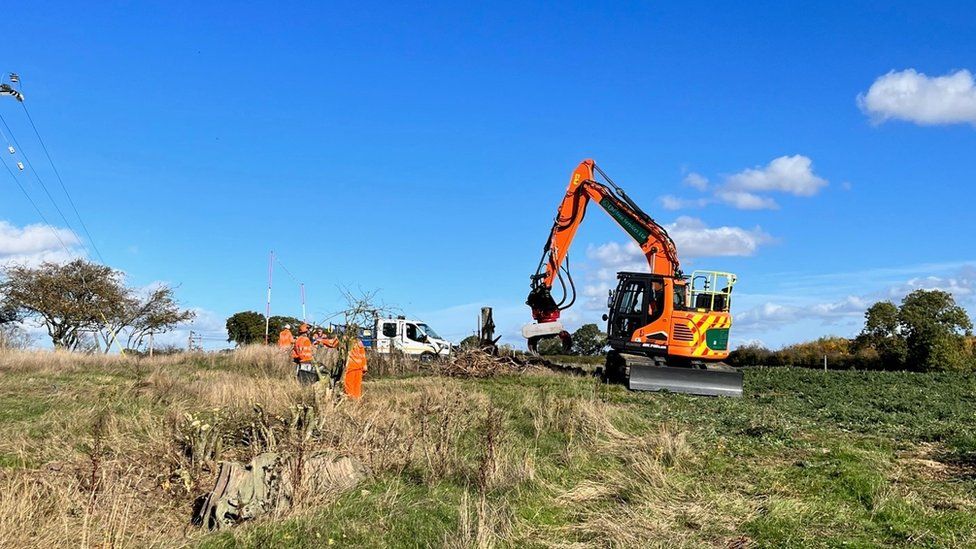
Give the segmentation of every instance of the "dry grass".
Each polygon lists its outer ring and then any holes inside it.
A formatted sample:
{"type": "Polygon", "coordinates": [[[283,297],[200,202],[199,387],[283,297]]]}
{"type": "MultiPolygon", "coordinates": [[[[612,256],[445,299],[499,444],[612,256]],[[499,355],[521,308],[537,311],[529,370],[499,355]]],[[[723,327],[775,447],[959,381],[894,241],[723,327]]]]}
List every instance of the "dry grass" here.
{"type": "MultiPolygon", "coordinates": [[[[0,427],[0,455],[14,456],[26,466],[0,469],[0,546],[85,546],[178,545],[198,539],[203,533],[186,527],[192,499],[210,487],[220,459],[246,460],[263,451],[275,450],[299,464],[317,456],[351,456],[360,459],[373,475],[412,475],[433,483],[448,478],[468,478],[473,485],[498,486],[506,475],[519,475],[518,469],[500,461],[493,438],[488,459],[472,450],[484,442],[471,435],[490,420],[497,435],[501,416],[484,395],[465,391],[449,380],[417,379],[394,382],[396,387],[378,387],[358,403],[335,395],[323,383],[309,389],[294,382],[286,356],[275,349],[254,346],[223,356],[197,355],[148,358],[67,354],[62,352],[6,352],[0,355],[0,374],[32,400],[43,404],[35,414],[13,409],[14,420],[0,427]]],[[[295,506],[288,512],[300,513],[326,504],[337,496],[301,486],[306,474],[299,470],[290,472],[295,506]]]]}
{"type": "MultiPolygon", "coordinates": [[[[863,545],[901,539],[939,545],[964,545],[972,540],[972,498],[948,468],[891,467],[884,450],[872,450],[868,441],[853,451],[850,430],[784,429],[786,418],[809,425],[809,409],[786,417],[780,399],[767,406],[758,399],[723,401],[634,394],[587,379],[515,369],[500,377],[488,361],[457,365],[448,377],[402,357],[372,358],[364,398],[356,402],[337,397],[323,383],[310,388],[297,385],[286,354],[260,345],[230,353],[142,358],[0,351],[0,547],[306,546],[333,540],[341,545],[483,547],[508,546],[607,547],[749,545],[751,539],[814,541],[851,525],[843,534],[863,545]],[[245,461],[272,449],[287,461],[287,490],[293,504],[251,524],[215,536],[188,526],[193,499],[211,488],[219,460],[245,461]],[[316,484],[313,464],[343,456],[357,458],[368,471],[363,488],[345,494],[316,484]],[[869,521],[878,521],[878,533],[862,534],[869,521]]],[[[930,461],[938,458],[936,446],[919,455],[930,461]]],[[[808,387],[819,387],[824,380],[812,377],[808,387]]],[[[769,394],[783,395],[784,389],[773,385],[769,394]]]]}

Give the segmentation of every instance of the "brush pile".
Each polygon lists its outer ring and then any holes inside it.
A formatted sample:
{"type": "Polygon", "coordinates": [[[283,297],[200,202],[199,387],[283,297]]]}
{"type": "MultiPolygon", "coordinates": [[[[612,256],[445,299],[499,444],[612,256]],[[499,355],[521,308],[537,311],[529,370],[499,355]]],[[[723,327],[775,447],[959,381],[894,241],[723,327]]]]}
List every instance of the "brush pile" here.
{"type": "Polygon", "coordinates": [[[434,364],[433,369],[437,374],[449,377],[476,378],[486,378],[499,375],[522,374],[528,372],[540,372],[547,369],[546,361],[537,357],[524,357],[516,355],[509,355],[503,356],[490,354],[478,349],[459,351],[443,361],[434,364]]]}

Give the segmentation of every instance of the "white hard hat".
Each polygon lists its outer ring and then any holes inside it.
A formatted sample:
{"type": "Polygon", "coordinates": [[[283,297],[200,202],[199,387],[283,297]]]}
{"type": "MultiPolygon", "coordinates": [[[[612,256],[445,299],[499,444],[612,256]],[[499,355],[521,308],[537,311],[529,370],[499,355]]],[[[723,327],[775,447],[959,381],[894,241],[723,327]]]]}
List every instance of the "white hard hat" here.
{"type": "Polygon", "coordinates": [[[285,330],[286,329],[290,329],[291,328],[290,324],[288,324],[284,325],[285,330]]]}

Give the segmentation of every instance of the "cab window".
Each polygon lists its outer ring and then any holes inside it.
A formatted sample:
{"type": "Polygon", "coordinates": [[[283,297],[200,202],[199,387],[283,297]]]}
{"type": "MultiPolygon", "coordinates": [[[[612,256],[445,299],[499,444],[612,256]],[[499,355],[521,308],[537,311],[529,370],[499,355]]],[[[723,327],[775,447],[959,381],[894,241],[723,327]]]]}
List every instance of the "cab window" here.
{"type": "Polygon", "coordinates": [[[674,310],[686,310],[686,285],[673,284],[673,306],[674,310]]]}
{"type": "Polygon", "coordinates": [[[650,285],[651,292],[649,297],[648,308],[649,322],[652,322],[658,318],[663,314],[664,304],[664,285],[662,281],[653,280],[650,285]]]}
{"type": "Polygon", "coordinates": [[[416,325],[412,324],[406,324],[406,334],[407,338],[413,341],[422,342],[425,334],[416,325]]]}
{"type": "Polygon", "coordinates": [[[644,282],[631,282],[618,291],[616,309],[617,313],[625,315],[636,314],[640,314],[643,302],[644,282]]]}
{"type": "Polygon", "coordinates": [[[396,323],[383,323],[382,328],[382,333],[384,337],[392,338],[397,336],[397,330],[396,323]]]}

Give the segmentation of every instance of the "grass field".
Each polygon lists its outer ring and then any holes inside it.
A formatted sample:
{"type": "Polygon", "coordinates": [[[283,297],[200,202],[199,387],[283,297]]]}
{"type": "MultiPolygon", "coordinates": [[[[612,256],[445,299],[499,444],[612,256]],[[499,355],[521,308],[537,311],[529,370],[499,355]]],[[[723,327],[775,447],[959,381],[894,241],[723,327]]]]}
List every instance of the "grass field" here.
{"type": "Polygon", "coordinates": [[[963,547],[976,545],[976,377],[971,375],[765,369],[746,370],[745,398],[732,400],[630,392],[589,379],[548,373],[463,380],[416,374],[368,380],[363,401],[335,403],[328,395],[301,388],[291,380],[284,358],[257,348],[232,354],[163,357],[151,360],[37,354],[0,354],[0,546],[93,546],[312,547],[316,546],[405,547],[613,547],[674,546],[764,547],[897,546],[963,547]],[[281,453],[306,452],[357,456],[371,470],[366,482],[345,494],[307,494],[291,511],[225,532],[209,533],[187,526],[192,499],[211,487],[216,459],[245,459],[272,446],[281,453]],[[314,412],[312,427],[296,434],[288,418],[314,412]],[[257,424],[274,433],[273,441],[250,435],[257,424]]]}

